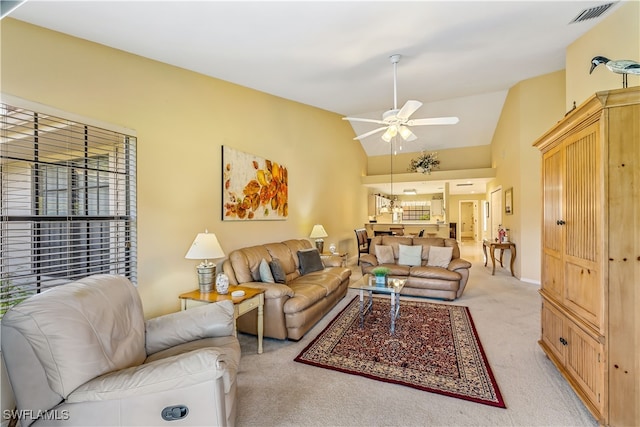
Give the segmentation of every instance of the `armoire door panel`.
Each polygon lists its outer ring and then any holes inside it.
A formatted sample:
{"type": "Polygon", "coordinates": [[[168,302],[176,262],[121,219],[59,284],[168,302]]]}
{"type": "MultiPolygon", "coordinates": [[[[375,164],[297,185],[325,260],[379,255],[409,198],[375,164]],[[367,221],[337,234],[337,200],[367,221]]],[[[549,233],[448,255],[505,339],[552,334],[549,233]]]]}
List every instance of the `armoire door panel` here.
{"type": "Polygon", "coordinates": [[[563,226],[565,234],[565,254],[569,256],[592,262],[599,262],[601,255],[600,225],[602,204],[601,195],[603,182],[600,163],[601,161],[598,135],[599,127],[598,121],[573,136],[566,144],[564,182],[565,187],[563,213],[565,223],[563,226]]]}
{"type": "Polygon", "coordinates": [[[564,318],[550,303],[543,301],[541,314],[542,336],[542,341],[546,343],[558,360],[563,361],[564,359],[564,345],[561,339],[564,331],[563,318],[564,318]]]}
{"type": "Polygon", "coordinates": [[[586,394],[590,401],[602,412],[602,406],[604,391],[603,385],[604,379],[603,356],[604,352],[602,344],[592,337],[570,322],[565,323],[566,329],[565,334],[567,342],[565,354],[565,368],[571,373],[573,378],[580,386],[582,392],[586,394]]]}
{"type": "Polygon", "coordinates": [[[542,287],[547,294],[559,302],[562,301],[564,295],[563,288],[563,263],[560,254],[544,249],[543,268],[542,287]]]}
{"type": "Polygon", "coordinates": [[[559,254],[562,250],[562,228],[559,223],[562,219],[562,192],[563,188],[562,179],[562,152],[559,147],[545,154],[543,161],[544,162],[543,177],[543,246],[546,250],[555,252],[559,254]]]}
{"type": "Polygon", "coordinates": [[[564,289],[564,304],[575,313],[587,322],[597,330],[600,330],[600,313],[602,304],[600,284],[601,279],[598,271],[592,268],[589,268],[569,262],[565,262],[564,289]]]}

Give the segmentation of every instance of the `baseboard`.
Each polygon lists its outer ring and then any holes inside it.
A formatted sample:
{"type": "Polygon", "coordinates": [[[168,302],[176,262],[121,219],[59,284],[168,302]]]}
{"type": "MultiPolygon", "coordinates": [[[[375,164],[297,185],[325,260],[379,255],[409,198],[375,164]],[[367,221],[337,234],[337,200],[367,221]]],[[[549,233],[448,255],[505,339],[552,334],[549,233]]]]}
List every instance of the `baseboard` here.
{"type": "Polygon", "coordinates": [[[533,284],[539,286],[541,285],[541,282],[538,280],[531,279],[525,278],[520,278],[519,280],[526,283],[533,284]]]}

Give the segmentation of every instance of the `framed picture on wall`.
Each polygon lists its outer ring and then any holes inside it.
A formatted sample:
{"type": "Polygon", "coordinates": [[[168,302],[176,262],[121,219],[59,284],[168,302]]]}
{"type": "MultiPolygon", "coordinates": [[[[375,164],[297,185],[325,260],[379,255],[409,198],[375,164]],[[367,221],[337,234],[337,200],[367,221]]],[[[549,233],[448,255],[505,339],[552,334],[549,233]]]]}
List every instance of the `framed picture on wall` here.
{"type": "Polygon", "coordinates": [[[512,208],[513,202],[513,190],[514,189],[510,188],[505,191],[505,213],[508,214],[513,214],[513,206],[512,208]]]}
{"type": "Polygon", "coordinates": [[[222,146],[222,221],[278,220],[283,220],[288,218],[288,171],[286,167],[275,161],[237,150],[227,146],[222,146]]]}

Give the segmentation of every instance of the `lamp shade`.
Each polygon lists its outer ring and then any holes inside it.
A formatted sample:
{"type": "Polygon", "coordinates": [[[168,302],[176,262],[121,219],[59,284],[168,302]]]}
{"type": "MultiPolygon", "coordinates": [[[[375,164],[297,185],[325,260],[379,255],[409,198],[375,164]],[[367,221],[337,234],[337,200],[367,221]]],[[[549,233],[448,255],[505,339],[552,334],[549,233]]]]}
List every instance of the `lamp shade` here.
{"type": "Polygon", "coordinates": [[[221,247],[215,234],[206,232],[204,233],[199,233],[194,240],[185,257],[187,259],[193,259],[208,260],[226,257],[221,247]]]}
{"type": "Polygon", "coordinates": [[[310,238],[323,238],[328,236],[328,235],[322,225],[318,224],[314,225],[314,226],[310,235],[310,238]]]}

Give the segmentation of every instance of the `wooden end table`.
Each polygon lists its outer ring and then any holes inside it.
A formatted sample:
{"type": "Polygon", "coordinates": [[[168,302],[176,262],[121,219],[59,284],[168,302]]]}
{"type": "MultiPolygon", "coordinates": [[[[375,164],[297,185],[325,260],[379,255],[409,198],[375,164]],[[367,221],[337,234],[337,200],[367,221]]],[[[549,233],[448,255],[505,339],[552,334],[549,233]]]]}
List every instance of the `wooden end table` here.
{"type": "MultiPolygon", "coordinates": [[[[234,305],[234,335],[237,335],[237,318],[250,311],[256,309],[258,310],[257,323],[258,354],[263,354],[263,328],[264,290],[238,286],[229,286],[228,294],[222,295],[214,291],[207,293],[202,293],[198,290],[188,292],[179,295],[182,310],[187,310],[189,307],[189,302],[206,303],[213,303],[226,300],[231,300],[234,305]],[[231,293],[237,290],[245,291],[245,295],[238,297],[232,297],[231,293]]],[[[192,304],[193,307],[200,304],[192,304]]]]}
{"type": "Polygon", "coordinates": [[[348,252],[338,252],[332,253],[328,252],[324,252],[320,254],[322,260],[332,257],[332,256],[339,257],[342,259],[342,267],[346,267],[347,266],[347,262],[348,252]]]}
{"type": "Polygon", "coordinates": [[[488,262],[487,251],[488,246],[490,250],[490,254],[492,262],[492,275],[496,274],[495,273],[495,250],[500,248],[500,259],[499,257],[500,266],[503,267],[503,253],[505,249],[510,250],[511,254],[510,268],[512,276],[516,277],[515,276],[514,271],[514,263],[516,256],[516,247],[515,243],[511,242],[507,242],[501,243],[484,240],[483,243],[483,249],[485,261],[484,266],[486,267],[488,262]]]}

